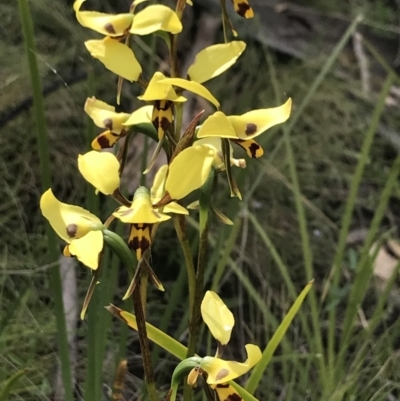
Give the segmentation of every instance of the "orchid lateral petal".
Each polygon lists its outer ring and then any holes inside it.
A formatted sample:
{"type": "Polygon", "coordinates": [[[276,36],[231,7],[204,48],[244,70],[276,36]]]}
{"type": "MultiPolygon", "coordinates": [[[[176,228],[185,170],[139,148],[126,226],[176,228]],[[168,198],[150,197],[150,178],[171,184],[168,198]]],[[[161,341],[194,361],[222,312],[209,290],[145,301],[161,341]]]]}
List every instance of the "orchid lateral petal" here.
{"type": "Polygon", "coordinates": [[[115,107],[108,104],[94,97],[91,97],[86,100],[84,107],[84,110],[89,116],[93,121],[96,126],[102,128],[106,128],[112,132],[119,135],[124,128],[123,126],[130,117],[129,113],[119,113],[115,111],[115,107]]]}
{"type": "Polygon", "coordinates": [[[119,172],[120,164],[114,154],[107,152],[88,151],[86,154],[78,156],[78,168],[83,177],[98,190],[104,194],[109,195],[113,194],[116,189],[119,188],[120,182],[119,172]]]}
{"type": "Polygon", "coordinates": [[[54,195],[51,189],[49,189],[42,194],[40,201],[40,207],[43,215],[48,221],[57,234],[65,241],[70,244],[74,239],[78,239],[86,235],[92,230],[100,230],[103,226],[99,218],[88,211],[78,206],[67,204],[59,201],[54,195]]]}
{"type": "Polygon", "coordinates": [[[231,141],[242,147],[246,152],[249,157],[254,158],[258,158],[264,155],[264,151],[262,148],[255,140],[251,139],[247,140],[237,139],[231,141]]]}
{"type": "Polygon", "coordinates": [[[171,198],[175,200],[181,199],[188,195],[188,194],[204,185],[210,174],[214,157],[214,151],[206,146],[194,146],[187,148],[178,154],[171,163],[169,167],[169,172],[164,189],[168,192],[171,198]]]}
{"type": "Polygon", "coordinates": [[[238,377],[248,372],[261,358],[262,354],[260,348],[253,344],[248,344],[245,346],[247,354],[247,360],[242,363],[235,361],[227,361],[219,358],[207,356],[202,359],[200,366],[208,375],[207,379],[207,383],[211,385],[225,383],[238,377]]]}
{"type": "Polygon", "coordinates": [[[228,43],[212,45],[204,49],[197,54],[193,63],[189,68],[187,73],[191,80],[200,83],[205,82],[221,74],[233,65],[244,50],[246,46],[245,42],[241,41],[233,41],[228,43]]]}
{"type": "Polygon", "coordinates": [[[186,101],[186,98],[177,95],[171,84],[160,82],[166,79],[165,75],[157,70],[153,75],[143,95],[138,97],[141,100],[146,101],[169,100],[175,102],[182,102],[186,101]]]}
{"type": "Polygon", "coordinates": [[[228,383],[219,383],[221,384],[214,385],[210,385],[211,388],[217,393],[218,401],[243,401],[243,399],[234,387],[228,383]]]}
{"type": "Polygon", "coordinates": [[[132,50],[126,45],[110,38],[106,38],[102,40],[89,40],[84,42],[87,49],[93,57],[102,62],[107,69],[121,77],[130,81],[137,81],[142,71],[142,69],[132,50]]]}
{"type": "Polygon", "coordinates": [[[221,111],[217,111],[206,119],[202,125],[201,125],[197,134],[197,138],[202,138],[213,137],[233,139],[238,139],[238,136],[231,123],[228,117],[221,111]]]}
{"type": "Polygon", "coordinates": [[[153,107],[154,106],[144,106],[134,111],[129,117],[123,124],[125,126],[130,126],[138,124],[146,123],[151,122],[151,118],[153,107]]]}
{"type": "Polygon", "coordinates": [[[136,191],[131,205],[129,208],[125,206],[121,206],[113,215],[125,223],[138,224],[144,224],[142,223],[153,224],[158,223],[170,219],[170,216],[164,214],[156,211],[153,207],[150,197],[149,191],[144,187],[139,187],[136,191]]]}
{"type": "Polygon", "coordinates": [[[134,15],[133,22],[129,32],[138,35],[147,35],[155,32],[159,30],[169,32],[176,35],[182,31],[182,24],[176,13],[169,7],[162,5],[151,5],[134,15]]]}
{"type": "Polygon", "coordinates": [[[248,1],[246,0],[232,0],[236,13],[243,17],[247,19],[255,17],[254,16],[254,12],[252,8],[250,6],[248,1]]]}
{"type": "Polygon", "coordinates": [[[234,318],[232,313],[218,295],[212,291],[207,291],[205,294],[201,304],[201,313],[203,320],[209,329],[214,338],[222,345],[225,345],[229,342],[232,330],[235,323],[234,318]]]}
{"type": "Polygon", "coordinates": [[[190,81],[185,79],[179,78],[167,78],[160,81],[162,83],[177,86],[183,89],[188,90],[204,98],[209,101],[217,108],[219,108],[220,104],[218,101],[211,93],[208,89],[199,83],[194,81],[190,81]]]}
{"type": "Polygon", "coordinates": [[[116,142],[121,138],[125,136],[127,132],[125,131],[121,131],[121,134],[116,134],[112,132],[108,130],[100,134],[91,142],[91,146],[93,150],[99,151],[103,149],[105,149],[113,147],[116,142]]]}
{"type": "Polygon", "coordinates": [[[69,246],[69,251],[72,255],[76,256],[78,260],[86,266],[94,270],[98,269],[98,263],[99,255],[103,248],[103,241],[104,243],[103,233],[100,231],[91,231],[83,237],[79,239],[73,240],[69,246]]]}
{"type": "Polygon", "coordinates": [[[170,203],[165,206],[164,205],[163,212],[166,213],[173,213],[177,214],[188,215],[189,214],[188,210],[184,207],[175,202],[170,202],[170,203]]]}
{"type": "Polygon", "coordinates": [[[292,102],[291,97],[282,105],[277,107],[264,109],[253,110],[239,116],[227,116],[236,133],[238,138],[245,140],[252,139],[256,137],[275,125],[285,122],[289,118],[291,110],[292,102]]]}
{"type": "Polygon", "coordinates": [[[78,22],[83,26],[106,36],[121,36],[128,30],[132,23],[133,15],[129,13],[117,14],[108,14],[92,11],[80,11],[81,5],[87,0],[76,0],[73,6],[78,22]]]}

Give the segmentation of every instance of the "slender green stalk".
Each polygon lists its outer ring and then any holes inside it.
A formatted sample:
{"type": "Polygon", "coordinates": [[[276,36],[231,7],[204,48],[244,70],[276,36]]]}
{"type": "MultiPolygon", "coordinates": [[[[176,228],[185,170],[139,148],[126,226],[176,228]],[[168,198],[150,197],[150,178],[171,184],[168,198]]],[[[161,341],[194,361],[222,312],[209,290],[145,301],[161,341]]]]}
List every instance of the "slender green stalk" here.
{"type": "MultiPolygon", "coordinates": [[[[24,38],[27,58],[29,66],[33,97],[34,113],[36,124],[36,128],[42,185],[42,190],[47,190],[51,185],[51,171],[50,154],[47,133],[41,81],[36,56],[37,52],[34,37],[34,30],[28,0],[18,0],[20,16],[24,38]]],[[[64,307],[62,294],[63,294],[61,277],[59,265],[57,264],[49,270],[50,278],[50,286],[53,294],[54,304],[54,310],[56,317],[57,338],[61,365],[65,401],[74,401],[72,379],[67,332],[64,307]]],[[[47,223],[46,230],[48,248],[49,262],[57,262],[59,256],[57,236],[47,223]]]]}
{"type": "Polygon", "coordinates": [[[153,370],[151,356],[149,348],[149,343],[147,334],[145,316],[143,312],[143,308],[141,291],[141,287],[140,282],[135,288],[133,292],[133,300],[138,330],[139,339],[142,357],[143,361],[144,375],[150,401],[158,401],[157,391],[156,390],[153,370]]]}
{"type": "Polygon", "coordinates": [[[174,225],[181,247],[184,256],[188,279],[189,303],[189,307],[190,313],[192,313],[195,296],[196,286],[196,273],[193,261],[193,257],[189,241],[186,232],[186,226],[185,217],[180,215],[173,216],[174,225]]]}

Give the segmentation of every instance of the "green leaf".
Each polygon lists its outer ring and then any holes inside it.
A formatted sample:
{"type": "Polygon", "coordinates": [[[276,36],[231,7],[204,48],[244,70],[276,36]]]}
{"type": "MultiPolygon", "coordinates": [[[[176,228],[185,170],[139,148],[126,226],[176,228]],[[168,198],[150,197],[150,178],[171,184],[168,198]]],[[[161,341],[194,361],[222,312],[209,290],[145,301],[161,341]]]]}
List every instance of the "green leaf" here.
{"type": "Polygon", "coordinates": [[[28,369],[24,369],[17,372],[13,375],[6,381],[5,385],[0,393],[0,401],[6,401],[13,387],[20,378],[25,375],[28,371],[28,369]]]}
{"type": "Polygon", "coordinates": [[[255,391],[261,379],[263,374],[273,355],[275,351],[285,334],[287,330],[293,319],[296,315],[305,298],[313,285],[313,281],[310,281],[305,287],[299,295],[281,323],[277,329],[263,352],[261,360],[258,363],[253,370],[247,382],[246,386],[246,390],[251,393],[255,391]]]}

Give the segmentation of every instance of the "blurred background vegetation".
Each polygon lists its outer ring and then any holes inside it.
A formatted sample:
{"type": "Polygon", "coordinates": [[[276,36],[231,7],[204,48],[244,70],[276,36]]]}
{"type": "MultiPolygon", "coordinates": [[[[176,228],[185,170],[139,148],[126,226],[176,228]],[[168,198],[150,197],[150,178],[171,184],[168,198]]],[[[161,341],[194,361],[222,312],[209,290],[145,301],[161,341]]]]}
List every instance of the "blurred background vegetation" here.
{"type": "MultiPolygon", "coordinates": [[[[242,357],[243,345],[251,340],[264,347],[297,294],[310,278],[315,278],[314,291],[266,370],[264,379],[255,394],[261,400],[400,400],[399,359],[400,330],[397,273],[400,251],[399,236],[400,190],[398,181],[400,138],[399,20],[399,1],[363,0],[333,2],[324,0],[299,0],[288,3],[269,0],[252,0],[257,18],[246,21],[238,19],[231,10],[233,24],[247,44],[246,52],[228,72],[208,84],[227,113],[238,114],[256,108],[273,107],[290,95],[294,103],[292,121],[263,135],[264,157],[260,160],[249,160],[247,170],[236,172],[244,200],[228,199],[228,187],[222,184],[214,202],[238,225],[224,228],[215,218],[211,228],[207,287],[217,290],[234,312],[237,323],[228,356],[242,357]],[[355,23],[345,43],[339,44],[342,36],[356,18],[364,19],[355,23]]],[[[53,299],[49,281],[49,262],[44,231],[45,222],[40,213],[41,180],[33,114],[31,85],[17,3],[13,0],[3,0],[0,6],[0,181],[0,390],[14,374],[27,369],[10,394],[9,400],[61,400],[53,299]]],[[[77,170],[76,157],[88,149],[88,136],[98,133],[82,110],[87,95],[115,104],[116,79],[85,51],[83,41],[94,36],[75,21],[71,1],[36,0],[30,3],[44,96],[54,190],[64,202],[84,205],[88,190],[77,170]]],[[[87,355],[92,340],[106,336],[98,367],[98,382],[103,400],[109,399],[117,360],[126,351],[129,367],[124,394],[126,400],[136,399],[143,386],[137,338],[133,332],[121,332],[120,323],[101,321],[102,308],[93,313],[98,319],[95,331],[76,317],[91,277],[89,271],[76,263],[66,266],[63,262],[65,300],[74,312],[69,322],[75,398],[87,399],[89,361],[87,355]]],[[[173,235],[173,226],[166,224],[159,232],[153,248],[153,264],[167,291],[163,294],[151,292],[148,319],[184,343],[186,339],[186,280],[180,247],[173,235]]],[[[189,65],[197,51],[222,39],[217,0],[194,1],[194,7],[185,10],[185,29],[179,41],[182,68],[189,65]]],[[[135,38],[133,46],[149,76],[159,63],[164,70],[168,59],[161,40],[145,37],[135,38]]],[[[135,137],[125,180],[130,196],[140,181],[144,141],[135,137]]],[[[111,300],[119,305],[127,284],[126,272],[120,271],[96,300],[101,307],[111,300]]],[[[175,360],[154,347],[158,389],[167,391],[175,360]]],[[[86,9],[121,13],[129,8],[129,1],[89,0],[86,9]]],[[[138,86],[124,84],[121,110],[128,112],[138,107],[138,86]]],[[[192,99],[188,116],[207,106],[192,99]]],[[[104,219],[108,210],[116,205],[99,198],[104,219]]],[[[191,240],[196,247],[195,218],[193,214],[191,240]]],[[[118,264],[109,260],[109,267],[118,272],[118,264]]]]}

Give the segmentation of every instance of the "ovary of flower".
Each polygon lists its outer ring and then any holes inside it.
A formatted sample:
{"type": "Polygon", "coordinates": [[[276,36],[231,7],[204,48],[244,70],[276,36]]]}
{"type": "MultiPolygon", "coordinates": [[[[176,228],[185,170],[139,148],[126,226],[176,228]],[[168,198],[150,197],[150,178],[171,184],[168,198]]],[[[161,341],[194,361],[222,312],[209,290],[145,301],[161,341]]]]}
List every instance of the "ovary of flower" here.
{"type": "Polygon", "coordinates": [[[41,195],[40,206],[43,215],[48,221],[57,234],[68,244],[66,254],[74,255],[85,265],[94,270],[98,268],[98,257],[103,248],[103,234],[101,231],[104,227],[99,218],[83,208],[61,202],[55,197],[51,189],[49,189],[41,195]]]}
{"type": "Polygon", "coordinates": [[[152,5],[148,6],[134,16],[132,25],[129,31],[133,34],[142,35],[147,35],[160,30],[168,32],[172,34],[179,34],[182,30],[182,24],[178,16],[173,10],[166,6],[158,4],[159,5],[152,5]]]}
{"type": "Polygon", "coordinates": [[[108,37],[100,40],[91,40],[85,41],[85,45],[91,56],[101,61],[108,70],[125,79],[131,81],[137,81],[142,71],[142,69],[131,48],[115,39],[108,37]]]}
{"type": "Polygon", "coordinates": [[[201,126],[197,134],[198,138],[216,137],[229,139],[233,141],[244,148],[250,157],[262,157],[263,151],[259,144],[252,139],[256,137],[275,125],[285,122],[290,116],[292,102],[290,98],[284,104],[278,107],[254,110],[239,116],[227,116],[220,111],[215,112],[213,115],[209,116],[201,126]]]}
{"type": "Polygon", "coordinates": [[[218,295],[212,291],[207,291],[205,294],[201,304],[201,314],[204,322],[207,326],[213,336],[221,345],[225,345],[229,342],[232,330],[235,323],[233,314],[232,313],[218,295]]]}
{"type": "MultiPolygon", "coordinates": [[[[206,138],[200,139],[195,142],[195,145],[202,145],[210,147],[214,152],[214,156],[213,167],[218,170],[225,170],[225,167],[223,159],[223,154],[222,149],[221,138],[215,137],[208,137],[206,138]]],[[[230,151],[230,159],[231,165],[242,168],[246,168],[246,163],[245,159],[237,159],[233,158],[233,149],[231,145],[229,145],[230,151]]]]}
{"type": "Polygon", "coordinates": [[[199,52],[195,57],[193,64],[188,69],[187,73],[189,80],[201,83],[205,82],[223,73],[234,64],[245,49],[246,43],[242,41],[233,41],[222,44],[217,44],[207,47],[199,52]]]}
{"type": "Polygon", "coordinates": [[[132,24],[133,18],[133,14],[129,13],[117,14],[109,14],[93,11],[80,11],[81,5],[87,0],[76,0],[73,6],[78,22],[85,27],[107,36],[120,36],[126,33],[132,24]]]}
{"type": "Polygon", "coordinates": [[[120,179],[119,172],[120,164],[114,154],[107,152],[90,151],[85,154],[78,156],[78,168],[83,177],[99,191],[106,195],[111,195],[120,187],[120,179]]]}

